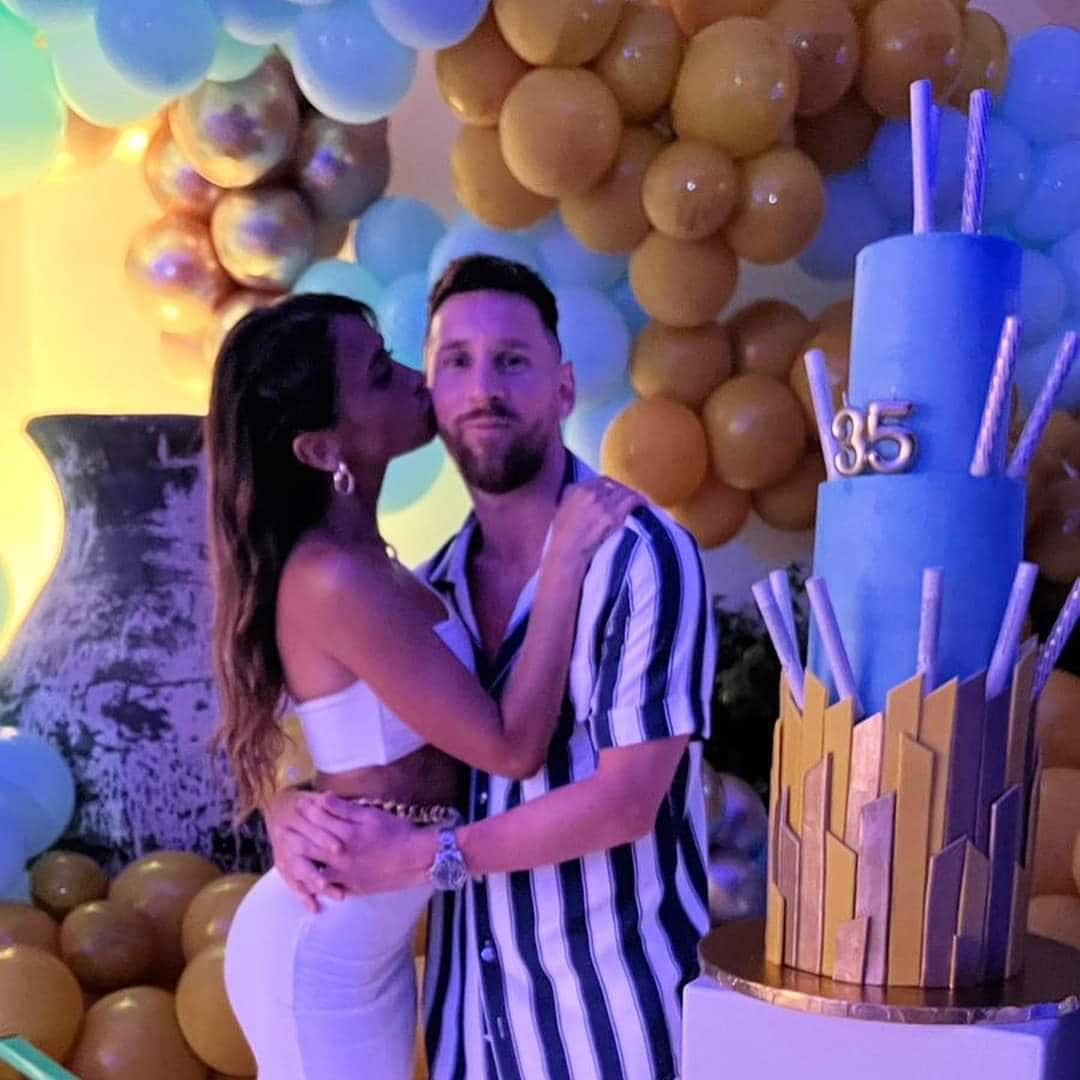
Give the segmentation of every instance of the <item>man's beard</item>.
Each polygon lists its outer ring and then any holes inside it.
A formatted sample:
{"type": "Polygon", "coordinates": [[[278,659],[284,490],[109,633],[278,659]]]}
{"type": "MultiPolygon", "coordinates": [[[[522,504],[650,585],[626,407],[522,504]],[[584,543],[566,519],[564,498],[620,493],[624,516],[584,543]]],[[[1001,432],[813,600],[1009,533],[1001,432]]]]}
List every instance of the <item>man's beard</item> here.
{"type": "Polygon", "coordinates": [[[488,494],[498,495],[514,491],[533,480],[542,469],[545,458],[546,443],[540,430],[533,429],[518,436],[500,452],[483,455],[477,453],[461,438],[446,431],[441,432],[447,450],[456,462],[467,485],[488,494]]]}

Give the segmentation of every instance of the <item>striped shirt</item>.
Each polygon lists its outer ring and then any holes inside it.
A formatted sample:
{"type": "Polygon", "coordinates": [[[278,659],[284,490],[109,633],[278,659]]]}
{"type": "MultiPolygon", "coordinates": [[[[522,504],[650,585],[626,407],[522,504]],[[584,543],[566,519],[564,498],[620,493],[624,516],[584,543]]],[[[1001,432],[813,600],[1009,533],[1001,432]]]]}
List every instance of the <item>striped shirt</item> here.
{"type": "MultiPolygon", "coordinates": [[[[556,865],[487,877],[433,901],[424,995],[428,1057],[432,1079],[668,1080],[678,1074],[682,989],[697,973],[697,943],[708,926],[700,739],[706,735],[716,646],[699,554],[689,535],[656,510],[640,509],[598,550],[583,585],[568,682],[558,726],[544,768],[529,780],[517,781],[472,771],[468,808],[471,821],[501,813],[596,772],[601,751],[684,734],[693,737],[651,831],[643,839],[556,865]]],[[[421,572],[455,609],[473,637],[479,676],[497,697],[522,643],[536,583],[535,576],[520,597],[494,665],[483,654],[469,596],[466,562],[476,523],[473,517],[421,572]]],[[[565,483],[592,475],[585,465],[568,453],[565,483]]]]}

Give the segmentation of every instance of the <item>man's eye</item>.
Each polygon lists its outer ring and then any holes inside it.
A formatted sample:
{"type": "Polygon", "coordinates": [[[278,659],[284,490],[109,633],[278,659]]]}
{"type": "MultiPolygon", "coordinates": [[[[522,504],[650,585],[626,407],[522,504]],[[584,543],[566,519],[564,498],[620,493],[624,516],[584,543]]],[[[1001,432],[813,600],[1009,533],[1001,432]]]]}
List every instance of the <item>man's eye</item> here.
{"type": "Polygon", "coordinates": [[[467,365],[468,361],[467,355],[463,353],[452,353],[445,356],[443,361],[444,366],[453,367],[463,367],[467,365]]]}
{"type": "Polygon", "coordinates": [[[503,367],[510,368],[521,367],[526,363],[526,359],[521,353],[504,353],[499,356],[499,362],[503,367]]]}

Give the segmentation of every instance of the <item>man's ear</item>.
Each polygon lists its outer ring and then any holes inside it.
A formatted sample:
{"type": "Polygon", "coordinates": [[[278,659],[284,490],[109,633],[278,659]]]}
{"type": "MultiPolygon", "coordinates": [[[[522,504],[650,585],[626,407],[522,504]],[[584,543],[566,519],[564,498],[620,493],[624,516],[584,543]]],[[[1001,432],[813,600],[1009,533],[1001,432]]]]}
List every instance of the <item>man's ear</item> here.
{"type": "Polygon", "coordinates": [[[336,438],[330,432],[304,432],[293,438],[292,449],[295,457],[302,463],[316,469],[331,473],[336,469],[340,456],[336,438]]]}
{"type": "Polygon", "coordinates": [[[574,407],[576,399],[576,387],[573,369],[570,363],[565,361],[560,363],[558,392],[559,398],[559,410],[560,420],[567,419],[574,407]]]}

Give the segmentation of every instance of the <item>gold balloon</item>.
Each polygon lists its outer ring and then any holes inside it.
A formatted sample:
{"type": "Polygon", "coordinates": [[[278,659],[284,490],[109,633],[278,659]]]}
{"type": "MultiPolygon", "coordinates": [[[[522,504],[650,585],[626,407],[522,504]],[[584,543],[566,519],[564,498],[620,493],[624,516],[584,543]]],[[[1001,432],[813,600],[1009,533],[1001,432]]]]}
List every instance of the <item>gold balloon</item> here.
{"type": "Polygon", "coordinates": [[[349,221],[317,219],[315,223],[315,253],[317,258],[335,258],[339,256],[348,239],[351,224],[349,221]]]}
{"type": "Polygon", "coordinates": [[[1080,478],[1068,478],[1051,483],[1039,499],[1039,514],[1031,524],[1027,545],[1026,558],[1038,564],[1041,573],[1051,580],[1061,583],[1070,583],[1080,576],[1080,478]]]}
{"type": "Polygon", "coordinates": [[[286,162],[296,145],[300,114],[297,96],[290,78],[278,64],[267,61],[246,78],[231,82],[204,81],[196,90],[177,101],[170,111],[170,125],[175,138],[185,156],[207,180],[222,187],[245,187],[265,178],[286,162]]]}
{"type": "Polygon", "coordinates": [[[818,437],[815,414],[805,364],[806,353],[816,348],[823,350],[832,396],[832,404],[835,412],[843,407],[843,394],[847,387],[850,356],[851,328],[840,323],[832,323],[817,331],[801,350],[790,372],[789,383],[801,405],[811,438],[816,441],[818,437]]]}
{"type": "Polygon", "coordinates": [[[303,119],[294,165],[298,185],[318,217],[346,223],[357,217],[386,190],[390,174],[390,158],[387,121],[382,120],[369,124],[344,124],[314,112],[303,119]]]}
{"type": "Polygon", "coordinates": [[[120,1078],[151,1077],[155,1080],[207,1080],[207,1067],[193,1052],[186,1042],[177,1021],[173,994],[155,987],[139,986],[120,990],[101,998],[87,1011],[84,1024],[68,1066],[82,1080],[116,1080],[120,1078]]]}
{"type": "Polygon", "coordinates": [[[1058,767],[1080,769],[1080,726],[1075,722],[1080,710],[1080,677],[1060,669],[1052,670],[1043,692],[1036,705],[1036,733],[1044,768],[1058,767]]]}
{"type": "Polygon", "coordinates": [[[211,220],[211,236],[221,264],[236,282],[249,288],[279,291],[290,287],[314,258],[316,237],[314,220],[302,197],[294,190],[286,188],[259,188],[226,192],[215,208],[211,220]]]}
{"type": "Polygon", "coordinates": [[[734,487],[748,491],[771,486],[784,478],[802,457],[806,442],[806,426],[798,400],[786,385],[765,375],[748,373],[728,379],[709,397],[703,408],[702,417],[708,436],[712,465],[718,478],[734,487]]]}
{"type": "Polygon", "coordinates": [[[200,1058],[213,1068],[229,1076],[254,1077],[256,1072],[255,1060],[236,1019],[226,993],[224,978],[224,943],[206,947],[191,960],[180,979],[176,993],[176,1011],[178,1023],[187,1042],[200,1058]]]}
{"type": "Polygon", "coordinates": [[[455,45],[437,52],[435,58],[435,73],[438,87],[443,98],[462,123],[483,126],[496,126],[504,102],[511,89],[530,68],[506,43],[490,10],[467,38],[455,45]]]}
{"type": "Polygon", "coordinates": [[[747,519],[751,508],[751,494],[725,484],[710,475],[696,492],[684,502],[670,508],[670,512],[675,519],[692,533],[700,547],[707,549],[718,547],[734,538],[741,530],[747,519]]]}
{"type": "Polygon", "coordinates": [[[642,202],[643,180],[651,163],[664,146],[664,138],[651,127],[630,126],[624,129],[615,162],[601,181],[585,194],[565,197],[560,204],[562,218],[568,230],[588,249],[607,253],[628,253],[647,236],[650,227],[642,202]]]}
{"type": "Polygon", "coordinates": [[[799,309],[784,301],[776,299],[763,299],[751,303],[736,312],[728,324],[732,342],[734,369],[738,373],[754,372],[786,381],[801,345],[811,333],[811,322],[799,309]]]}
{"type": "Polygon", "coordinates": [[[162,329],[175,334],[194,334],[202,331],[212,320],[214,308],[234,286],[219,263],[207,225],[194,219],[180,216],[163,218],[137,231],[130,242],[125,263],[125,271],[137,301],[162,329]]]}
{"type": "Polygon", "coordinates": [[[772,527],[786,531],[801,531],[810,529],[814,526],[816,515],[818,488],[826,479],[825,467],[820,451],[815,448],[806,454],[800,462],[778,483],[754,492],[753,499],[753,508],[760,518],[772,527]]]}
{"type": "Polygon", "coordinates": [[[0,902],[0,949],[13,945],[29,945],[55,955],[59,955],[59,929],[56,923],[46,912],[27,903],[9,902],[0,902]]]}
{"type": "Polygon", "coordinates": [[[1061,942],[1080,951],[1080,896],[1069,893],[1058,893],[1030,897],[1027,920],[1027,932],[1061,942]]]}
{"type": "Polygon", "coordinates": [[[594,186],[614,162],[619,147],[622,125],[619,103],[603,81],[592,72],[575,68],[540,68],[526,74],[511,90],[500,114],[499,129],[503,157],[512,174],[526,187],[535,193],[555,198],[582,193],[594,186]]]}
{"type": "Polygon", "coordinates": [[[207,181],[186,158],[173,138],[167,125],[162,125],[153,136],[142,160],[143,175],[149,189],[160,207],[167,212],[182,213],[207,220],[215,204],[222,194],[224,189],[207,181]]]}
{"type": "Polygon", "coordinates": [[[798,92],[798,70],[794,59],[780,32],[763,19],[731,17],[700,32],[689,42],[672,101],[672,118],[679,136],[712,142],[736,158],[757,155],[774,143],[794,115],[798,92]]]}
{"type": "Polygon", "coordinates": [[[719,236],[700,241],[676,240],[654,230],[635,250],[630,259],[629,276],[634,294],[642,308],[655,320],[679,327],[692,327],[711,321],[718,315],[734,293],[738,278],[738,261],[728,245],[719,236]]]}
{"type": "Polygon", "coordinates": [[[270,306],[288,294],[282,293],[273,293],[251,290],[238,290],[227,297],[215,310],[215,319],[203,340],[203,355],[208,366],[212,368],[225,337],[235,324],[248,313],[254,310],[270,306]]]}
{"type": "Polygon", "coordinates": [[[1043,769],[1040,774],[1031,885],[1032,895],[1069,893],[1072,889],[1071,858],[1075,838],[1080,829],[1080,770],[1054,767],[1043,769]]]}
{"type": "Polygon", "coordinates": [[[108,880],[102,868],[90,857],[79,853],[63,851],[50,851],[38,857],[31,870],[31,889],[35,902],[55,918],[61,919],[71,910],[82,903],[104,897],[108,891],[108,880]]]}
{"type": "Polygon", "coordinates": [[[661,395],[683,403],[693,409],[698,410],[709,395],[732,371],[731,341],[724,327],[714,322],[691,328],[676,328],[651,320],[639,333],[634,342],[630,363],[630,382],[641,398],[661,395]]]}
{"type": "Polygon", "coordinates": [[[450,155],[450,172],[455,193],[462,206],[476,218],[497,228],[514,229],[530,226],[549,214],[555,206],[555,200],[530,191],[512,175],[503,158],[498,131],[493,128],[465,125],[459,131],[450,155]]]}
{"type": "Polygon", "coordinates": [[[819,115],[837,103],[853,84],[859,65],[859,39],[858,26],[845,0],[780,0],[769,12],[768,20],[778,29],[792,51],[799,69],[799,93],[795,112],[801,116],[819,115]]]}
{"type": "Polygon", "coordinates": [[[828,329],[841,331],[850,336],[852,328],[853,312],[853,298],[849,297],[837,301],[827,306],[819,313],[815,322],[817,332],[828,329]]]}
{"type": "Polygon", "coordinates": [[[183,916],[191,900],[206,883],[220,876],[220,871],[208,860],[194,853],[178,851],[160,851],[143,857],[125,867],[112,883],[108,898],[128,904],[147,917],[154,927],[155,955],[150,978],[157,985],[172,986],[184,965],[181,937],[181,928],[183,916]]]}
{"type": "Polygon", "coordinates": [[[620,105],[626,122],[637,123],[654,119],[669,102],[682,59],[683,37],[671,12],[663,6],[631,2],[624,7],[614,33],[591,67],[612,90],[620,105]]]}
{"type": "Polygon", "coordinates": [[[153,958],[154,930],[150,921],[136,910],[119,901],[106,899],[80,905],[68,914],[60,929],[60,946],[62,957],[85,988],[95,992],[108,992],[140,982],[149,970],[153,958]]]}
{"type": "Polygon", "coordinates": [[[279,790],[285,787],[298,785],[314,778],[316,773],[307,744],[305,735],[298,717],[291,712],[281,721],[281,727],[286,739],[284,748],[275,765],[274,789],[279,790]]]}
{"type": "Polygon", "coordinates": [[[931,81],[935,100],[947,100],[959,77],[963,43],[963,26],[960,14],[952,0],[881,0],[870,11],[866,19],[863,36],[863,58],[859,75],[859,90],[869,105],[883,116],[901,119],[910,115],[910,83],[926,78],[931,81]]]}
{"type": "MultiPolygon", "coordinates": [[[[56,955],[30,945],[17,944],[0,949],[0,1034],[19,1034],[52,1058],[61,1061],[66,1058],[76,1037],[83,1015],[82,995],[75,977],[56,955]]],[[[0,1069],[8,1075],[13,1075],[0,1064],[0,1069]]]]}
{"type": "Polygon", "coordinates": [[[721,20],[736,16],[763,16],[776,0],[669,0],[670,6],[684,34],[691,37],[703,29],[721,20]]]}
{"type": "Polygon", "coordinates": [[[741,163],[740,168],[739,195],[733,215],[724,227],[725,238],[737,255],[754,263],[770,265],[785,262],[801,252],[817,232],[824,213],[825,193],[821,175],[811,159],[800,151],[786,147],[776,147],[741,163]]]}
{"type": "Polygon", "coordinates": [[[795,145],[810,157],[824,174],[845,173],[864,159],[869,151],[881,119],[857,93],[849,93],[836,105],[821,115],[797,121],[795,127],[795,145]]]}
{"type": "Polygon", "coordinates": [[[603,472],[637,490],[662,507],[686,501],[701,485],[706,474],[708,456],[705,435],[700,419],[686,405],[661,397],[634,402],[613,420],[605,432],[601,445],[601,467],[603,472]]]}
{"type": "Polygon", "coordinates": [[[181,929],[182,944],[185,957],[189,962],[200,952],[209,946],[224,943],[235,912],[241,901],[258,879],[258,875],[251,873],[230,873],[211,881],[200,890],[191,901],[184,916],[181,929]]]}
{"type": "Polygon", "coordinates": [[[532,64],[559,67],[571,67],[589,62],[602,50],[614,31],[625,0],[544,0],[543,4],[532,0],[492,0],[492,11],[505,40],[520,57],[532,64]]]}
{"type": "Polygon", "coordinates": [[[645,176],[642,192],[644,210],[653,227],[672,238],[684,240],[701,240],[713,235],[728,219],[735,207],[738,196],[738,170],[729,155],[712,144],[692,139],[679,139],[663,149],[650,166],[645,176]]]}
{"type": "Polygon", "coordinates": [[[988,88],[995,98],[999,98],[1004,90],[1008,72],[1008,43],[1006,33],[1000,22],[987,12],[973,9],[963,12],[964,43],[959,76],[949,100],[958,110],[967,111],[970,93],[977,88],[988,88]]]}

